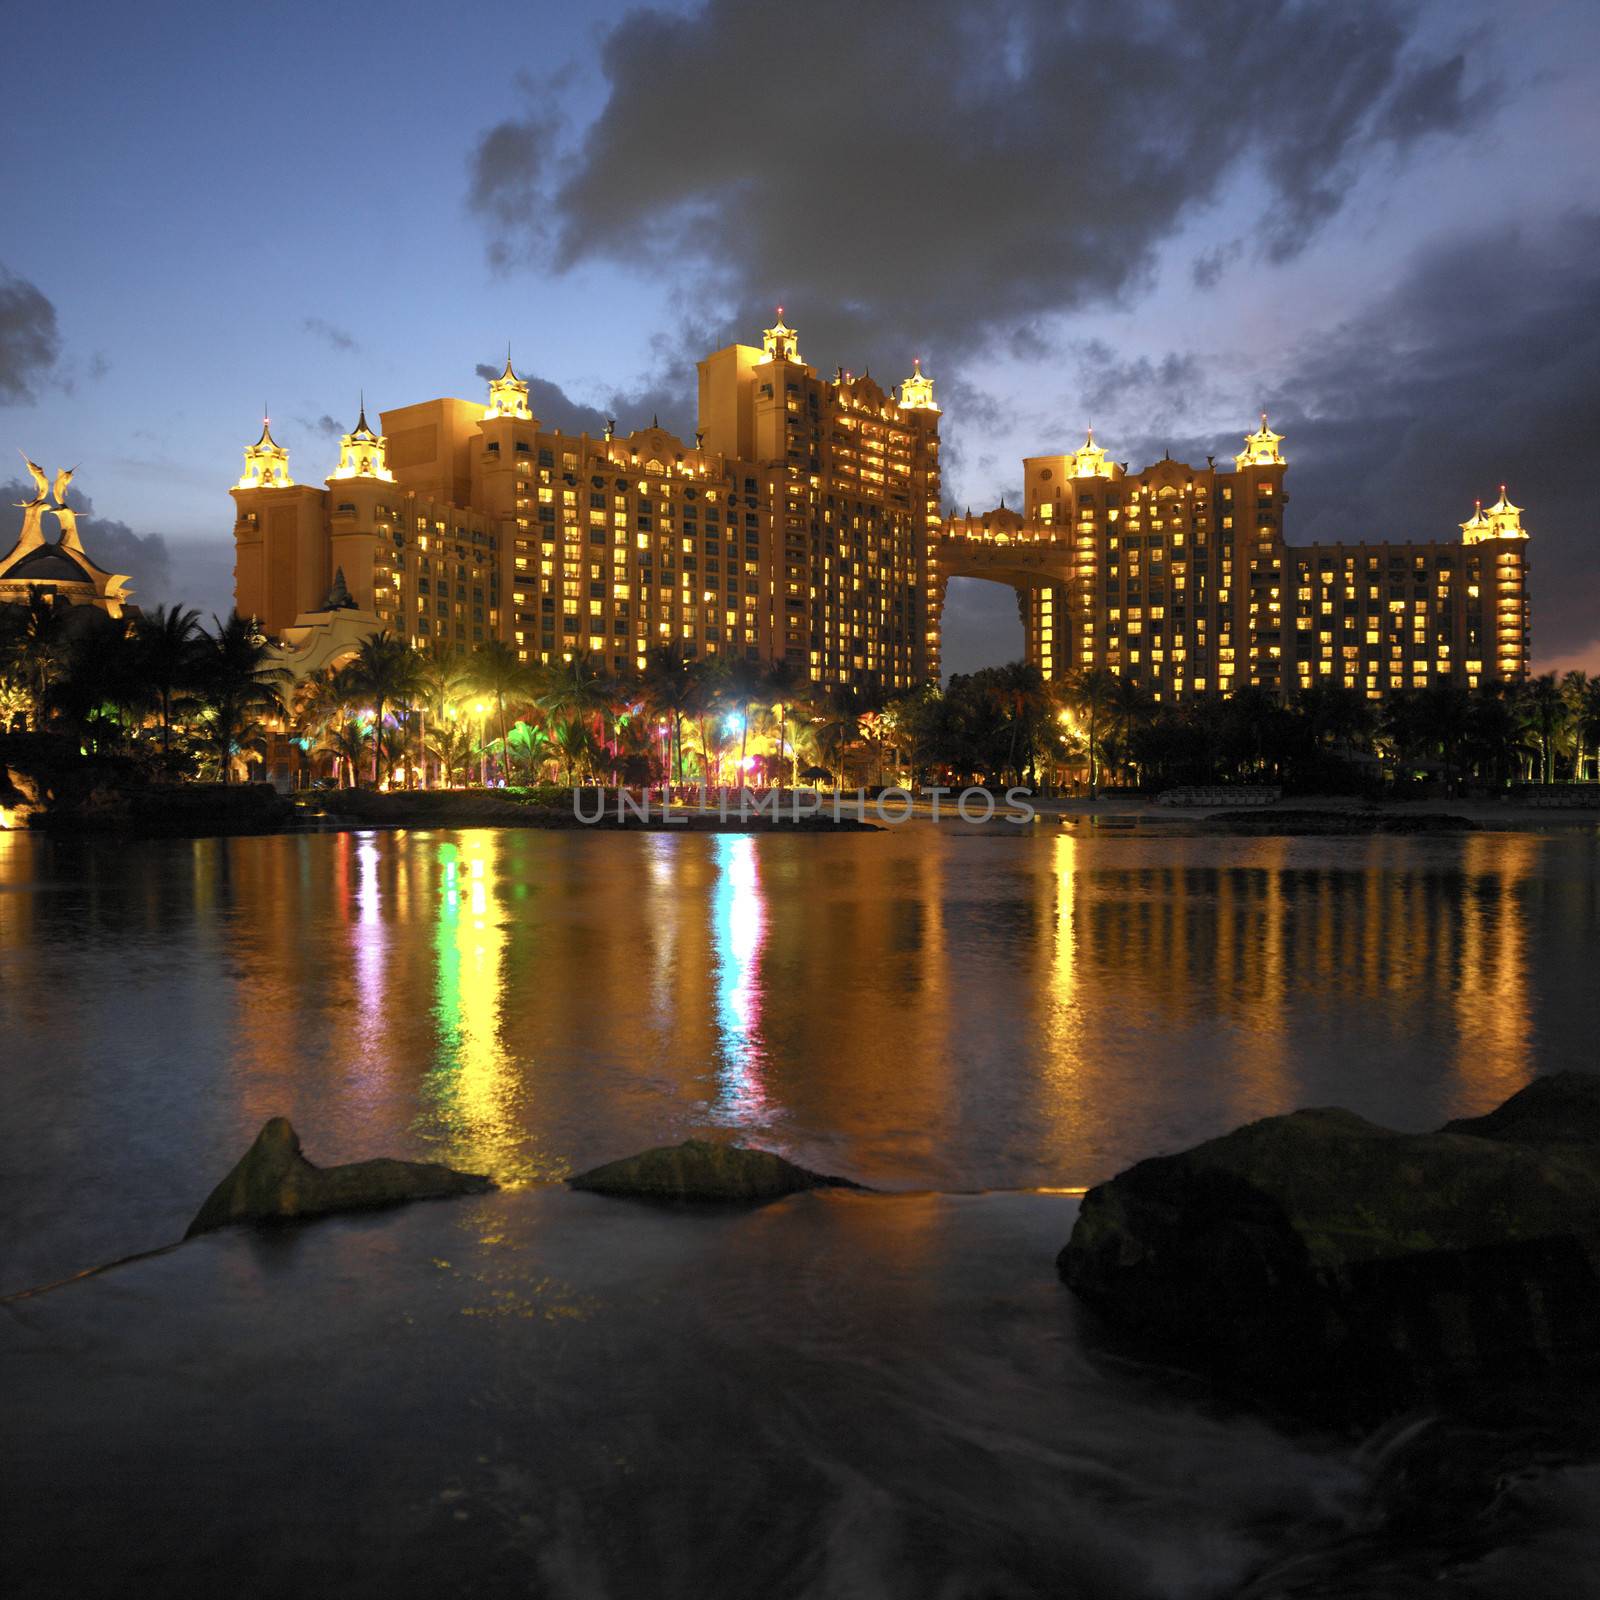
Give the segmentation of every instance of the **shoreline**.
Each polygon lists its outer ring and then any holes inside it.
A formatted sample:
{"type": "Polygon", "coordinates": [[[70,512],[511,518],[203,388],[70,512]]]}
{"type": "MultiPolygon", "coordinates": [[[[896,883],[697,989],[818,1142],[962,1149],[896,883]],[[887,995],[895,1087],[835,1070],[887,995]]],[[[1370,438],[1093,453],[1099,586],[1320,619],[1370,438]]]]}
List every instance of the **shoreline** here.
{"type": "Polygon", "coordinates": [[[40,833],[56,838],[197,838],[415,828],[506,828],[582,832],[808,834],[882,832],[903,821],[987,834],[1055,826],[1093,834],[1183,837],[1352,837],[1479,832],[1600,832],[1600,793],[1587,805],[1543,806],[1506,799],[1367,800],[1333,796],[1286,797],[1266,805],[1161,806],[1145,795],[1033,796],[1031,820],[963,822],[947,800],[936,818],[930,801],[918,795],[907,811],[899,798],[891,802],[891,818],[880,817],[872,800],[842,799],[836,819],[831,795],[824,795],[820,810],[801,816],[723,814],[717,806],[674,805],[664,814],[653,800],[649,816],[617,815],[616,790],[583,792],[607,796],[603,814],[595,819],[579,818],[570,804],[539,804],[480,789],[377,792],[357,788],[281,796],[261,785],[175,789],[173,795],[143,795],[129,814],[109,810],[35,818],[2,831],[40,833]]]}

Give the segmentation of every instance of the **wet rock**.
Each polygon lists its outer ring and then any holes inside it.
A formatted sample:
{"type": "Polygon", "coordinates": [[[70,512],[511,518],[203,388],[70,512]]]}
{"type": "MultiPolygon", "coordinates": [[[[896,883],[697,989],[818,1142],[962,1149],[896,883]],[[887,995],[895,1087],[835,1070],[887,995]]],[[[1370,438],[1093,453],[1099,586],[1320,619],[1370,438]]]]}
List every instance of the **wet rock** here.
{"type": "Polygon", "coordinates": [[[1306,1110],[1257,1122],[1177,1155],[1147,1160],[1089,1191],[1058,1267],[1064,1279],[1117,1333],[1172,1364],[1302,1409],[1396,1404],[1455,1389],[1594,1372],[1600,1355],[1600,1076],[1570,1072],[1537,1080],[1491,1114],[1420,1135],[1399,1134],[1339,1109],[1306,1110]]]}
{"type": "Polygon", "coordinates": [[[490,1177],[459,1172],[443,1165],[382,1158],[325,1168],[315,1166],[303,1156],[298,1136],[287,1118],[275,1117],[266,1122],[248,1151],[211,1194],[187,1230],[185,1238],[233,1224],[284,1220],[393,1205],[415,1200],[485,1192],[496,1187],[490,1177]]]}
{"type": "Polygon", "coordinates": [[[569,1178],[570,1187],[604,1194],[663,1200],[760,1202],[819,1187],[860,1188],[849,1180],[810,1172],[773,1153],[703,1140],[690,1140],[676,1146],[657,1147],[569,1178]]]}

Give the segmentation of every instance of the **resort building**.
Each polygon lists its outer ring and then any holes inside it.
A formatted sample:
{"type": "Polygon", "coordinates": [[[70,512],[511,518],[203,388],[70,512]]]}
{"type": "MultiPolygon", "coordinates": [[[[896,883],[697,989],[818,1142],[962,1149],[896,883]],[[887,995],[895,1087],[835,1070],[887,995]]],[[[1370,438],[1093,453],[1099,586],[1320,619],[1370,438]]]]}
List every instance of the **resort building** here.
{"type": "Polygon", "coordinates": [[[1102,668],[1133,680],[1164,701],[1252,686],[1285,697],[1318,682],[1362,690],[1371,697],[1446,681],[1467,685],[1526,679],[1531,661],[1525,530],[1502,485],[1499,500],[1461,525],[1459,538],[1421,542],[1368,541],[1299,546],[1286,543],[1283,439],[1263,418],[1227,471],[1209,458],[1203,470],[1167,458],[1136,474],[1109,460],[1091,434],[1077,452],[1025,459],[1023,508],[948,518],[936,545],[937,590],[953,575],[996,579],[1017,588],[1028,657],[1051,679],[1076,668],[1102,668]]]}
{"type": "Polygon", "coordinates": [[[67,493],[73,473],[69,469],[58,472],[52,487],[43,469],[24,456],[37,490],[32,500],[21,504],[24,519],[15,544],[0,559],[0,603],[27,603],[36,597],[58,604],[92,607],[119,619],[130,605],[132,593],[128,576],[103,570],[88,554],[77,531],[77,513],[67,504],[67,493]],[[42,519],[52,515],[59,525],[56,540],[47,539],[42,519]]]}
{"type": "Polygon", "coordinates": [[[1505,491],[1446,540],[1298,546],[1285,542],[1285,456],[1265,417],[1229,467],[1164,460],[1133,474],[1088,437],[1078,451],[1026,458],[1021,507],[940,517],[940,410],[919,364],[895,391],[841,370],[824,379],[805,361],[781,312],[759,346],[732,344],[699,362],[699,430],[690,444],[659,426],[597,436],[545,428],[509,359],[482,402],[441,398],[381,412],[378,432],[362,413],[321,483],[299,484],[266,425],[235,487],[236,603],[302,663],[325,664],[377,626],[420,644],[507,642],[529,663],[588,653],[618,672],[642,666],[651,647],[677,643],[687,654],[787,661],[816,683],[892,692],[938,676],[940,615],[950,577],[990,578],[1017,589],[1028,657],[1049,677],[1100,666],[1170,700],[1253,686],[1284,697],[1321,682],[1381,695],[1394,689],[1526,678],[1530,660],[1526,535],[1505,491]]]}
{"type": "Polygon", "coordinates": [[[780,316],[759,347],[733,344],[699,363],[699,432],[691,445],[655,424],[624,436],[565,433],[542,426],[509,359],[482,402],[442,398],[381,412],[378,432],[364,415],[341,441],[338,463],[320,484],[296,484],[285,452],[265,425],[235,486],[236,605],[276,637],[310,628],[336,584],[349,607],[418,644],[442,640],[470,649],[498,637],[529,661],[549,662],[584,650],[618,671],[642,666],[650,647],[678,643],[689,655],[784,659],[814,681],[897,691],[937,671],[936,581],[931,559],[940,518],[938,408],[919,366],[894,394],[863,374],[819,378],[780,316]]]}

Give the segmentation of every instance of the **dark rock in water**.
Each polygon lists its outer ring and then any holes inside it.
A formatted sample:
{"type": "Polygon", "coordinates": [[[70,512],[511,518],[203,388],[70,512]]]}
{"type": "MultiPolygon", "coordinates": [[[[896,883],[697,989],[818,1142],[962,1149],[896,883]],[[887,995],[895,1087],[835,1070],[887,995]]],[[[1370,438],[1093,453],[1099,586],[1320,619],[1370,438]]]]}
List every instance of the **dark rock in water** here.
{"type": "Polygon", "coordinates": [[[1502,1141],[1536,1145],[1556,1145],[1577,1142],[1600,1146],[1600,1073],[1568,1072],[1540,1076],[1493,1111],[1481,1117],[1454,1120],[1445,1124],[1440,1133],[1473,1135],[1502,1141]]]}
{"type": "Polygon", "coordinates": [[[610,1195],[667,1200],[760,1202],[819,1187],[860,1188],[846,1179],[813,1173],[772,1153],[708,1141],[690,1140],[676,1146],[655,1148],[569,1178],[570,1187],[610,1195]]]}
{"type": "Polygon", "coordinates": [[[1567,1072],[1538,1080],[1486,1117],[1455,1122],[1433,1134],[1401,1135],[1339,1109],[1307,1110],[1260,1121],[1175,1156],[1147,1160],[1088,1192],[1058,1267],[1065,1281],[1114,1328],[1166,1361],[1299,1409],[1360,1409],[1478,1385],[1592,1372],[1600,1358],[1600,1076],[1567,1072]]]}
{"type": "Polygon", "coordinates": [[[210,1195],[186,1232],[185,1238],[233,1224],[285,1220],[392,1205],[415,1200],[489,1191],[495,1187],[492,1178],[459,1172],[440,1164],[411,1162],[382,1158],[327,1168],[316,1167],[303,1156],[298,1136],[287,1118],[275,1117],[267,1121],[246,1154],[210,1195]]]}

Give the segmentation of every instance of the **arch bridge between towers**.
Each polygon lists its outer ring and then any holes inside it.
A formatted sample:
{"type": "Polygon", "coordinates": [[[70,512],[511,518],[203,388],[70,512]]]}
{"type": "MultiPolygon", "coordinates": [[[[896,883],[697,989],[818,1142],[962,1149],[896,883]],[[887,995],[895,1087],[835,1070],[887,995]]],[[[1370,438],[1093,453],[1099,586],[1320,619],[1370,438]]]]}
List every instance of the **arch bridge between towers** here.
{"type": "Polygon", "coordinates": [[[949,517],[941,526],[933,542],[932,563],[936,576],[933,623],[940,633],[948,579],[972,578],[1005,584],[1015,590],[1024,634],[1024,660],[1039,667],[1047,679],[1061,676],[1071,667],[1071,597],[1079,572],[1069,531],[1033,523],[1014,510],[1003,507],[986,513],[949,517]]]}

